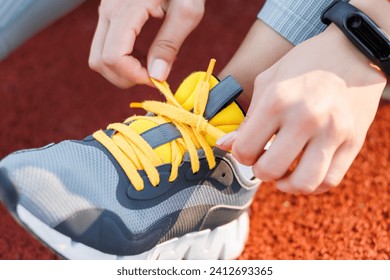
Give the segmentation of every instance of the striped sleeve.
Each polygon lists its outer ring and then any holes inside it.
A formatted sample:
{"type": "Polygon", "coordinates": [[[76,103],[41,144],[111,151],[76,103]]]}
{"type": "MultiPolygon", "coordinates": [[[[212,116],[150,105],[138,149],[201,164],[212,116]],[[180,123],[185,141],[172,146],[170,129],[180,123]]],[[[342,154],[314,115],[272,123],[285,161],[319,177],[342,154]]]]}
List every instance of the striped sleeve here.
{"type": "Polygon", "coordinates": [[[333,0],[267,0],[257,17],[293,44],[296,45],[324,31],[326,27],[320,20],[321,13],[333,0]]]}

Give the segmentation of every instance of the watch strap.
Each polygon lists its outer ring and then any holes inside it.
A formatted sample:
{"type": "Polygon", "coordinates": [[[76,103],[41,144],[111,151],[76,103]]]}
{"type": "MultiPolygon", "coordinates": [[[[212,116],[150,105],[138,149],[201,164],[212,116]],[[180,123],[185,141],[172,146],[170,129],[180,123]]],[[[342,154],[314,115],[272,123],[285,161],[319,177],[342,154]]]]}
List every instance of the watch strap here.
{"type": "MultiPolygon", "coordinates": [[[[365,20],[370,21],[372,25],[375,25],[378,31],[383,33],[379,27],[370,18],[357,8],[350,4],[345,0],[339,0],[333,2],[322,12],[321,19],[324,24],[329,25],[333,22],[345,35],[359,50],[375,64],[388,76],[390,76],[390,57],[385,59],[381,59],[375,56],[363,43],[358,40],[347,30],[346,21],[348,17],[352,14],[357,14],[360,16],[365,18],[365,20]]],[[[388,39],[387,46],[382,46],[390,51],[390,42],[388,39]]]]}
{"type": "Polygon", "coordinates": [[[321,19],[324,24],[329,25],[333,22],[334,23],[340,28],[343,24],[343,20],[345,16],[353,12],[358,12],[359,10],[353,6],[348,3],[350,1],[344,1],[340,0],[338,1],[334,1],[322,12],[321,19]],[[334,6],[340,6],[340,8],[335,9],[336,7],[334,6]]]}

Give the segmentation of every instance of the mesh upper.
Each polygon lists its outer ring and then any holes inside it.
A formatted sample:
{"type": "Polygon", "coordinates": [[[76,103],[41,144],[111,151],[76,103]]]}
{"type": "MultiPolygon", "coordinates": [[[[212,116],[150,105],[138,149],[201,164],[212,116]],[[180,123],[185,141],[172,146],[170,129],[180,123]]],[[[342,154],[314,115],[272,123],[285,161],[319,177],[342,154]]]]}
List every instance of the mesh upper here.
{"type": "MultiPolygon", "coordinates": [[[[159,201],[147,201],[131,200],[127,197],[118,197],[118,190],[125,190],[130,184],[118,170],[104,151],[96,147],[73,141],[65,141],[41,150],[31,150],[12,154],[0,162],[0,167],[5,167],[10,178],[17,187],[20,195],[20,203],[35,216],[53,228],[79,211],[92,208],[106,209],[115,212],[133,233],[143,232],[155,222],[167,215],[193,206],[206,205],[219,205],[242,206],[248,203],[256,190],[242,188],[236,193],[228,187],[222,192],[213,187],[211,182],[205,181],[201,184],[186,188],[172,195],[169,191],[157,199],[159,201]]],[[[213,173],[216,180],[231,180],[233,174],[227,164],[221,164],[213,173]],[[231,173],[222,179],[219,175],[225,171],[231,173]]],[[[178,178],[178,184],[185,185],[189,184],[183,176],[178,178]]]]}

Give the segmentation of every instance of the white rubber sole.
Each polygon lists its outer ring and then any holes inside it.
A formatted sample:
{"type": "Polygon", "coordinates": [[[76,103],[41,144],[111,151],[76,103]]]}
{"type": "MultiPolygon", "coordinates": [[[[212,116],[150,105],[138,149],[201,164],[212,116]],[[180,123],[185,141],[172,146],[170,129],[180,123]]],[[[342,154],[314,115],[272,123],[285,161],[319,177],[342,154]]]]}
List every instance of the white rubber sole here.
{"type": "Polygon", "coordinates": [[[158,245],[150,250],[138,255],[126,256],[120,256],[107,254],[87,246],[81,243],[75,242],[68,237],[54,230],[42,222],[20,205],[17,205],[17,213],[19,218],[28,228],[33,233],[44,242],[52,249],[61,255],[68,259],[86,259],[91,260],[96,259],[113,260],[117,259],[126,260],[171,260],[194,259],[208,259],[212,260],[221,259],[236,259],[243,251],[249,232],[249,214],[245,212],[235,220],[229,223],[212,230],[205,230],[187,234],[179,238],[174,238],[158,245]]]}

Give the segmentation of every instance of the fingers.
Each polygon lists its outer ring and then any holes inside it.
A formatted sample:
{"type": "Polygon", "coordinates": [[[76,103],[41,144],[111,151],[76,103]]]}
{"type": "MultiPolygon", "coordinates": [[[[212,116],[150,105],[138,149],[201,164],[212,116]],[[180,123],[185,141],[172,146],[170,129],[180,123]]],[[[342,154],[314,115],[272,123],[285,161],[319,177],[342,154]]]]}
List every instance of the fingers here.
{"type": "Polygon", "coordinates": [[[101,4],[98,24],[95,33],[91,47],[89,62],[90,67],[101,74],[107,79],[118,87],[125,88],[129,87],[135,84],[148,84],[150,83],[148,74],[146,70],[137,59],[131,56],[136,38],[149,16],[148,8],[141,5],[126,5],[126,2],[116,1],[106,2],[101,4]]]}
{"type": "Polygon", "coordinates": [[[226,134],[220,138],[216,140],[216,146],[221,149],[227,151],[231,150],[231,148],[237,135],[238,131],[237,130],[226,134]]]}
{"type": "Polygon", "coordinates": [[[354,145],[348,142],[339,147],[334,156],[331,164],[329,168],[328,172],[323,181],[322,185],[327,186],[330,188],[335,187],[340,184],[340,183],[350,167],[352,163],[358,154],[363,144],[362,140],[361,143],[354,145]]]}
{"type": "Polygon", "coordinates": [[[111,70],[102,63],[101,59],[104,46],[104,41],[105,43],[107,33],[110,25],[109,21],[104,17],[100,16],[93,40],[91,46],[90,52],[89,63],[90,68],[96,71],[101,73],[104,77],[112,83],[118,86],[123,87],[125,83],[125,81],[111,70]]]}
{"type": "Polygon", "coordinates": [[[292,121],[289,123],[282,127],[275,137],[270,147],[257,161],[253,166],[254,175],[264,181],[269,181],[276,180],[284,176],[293,162],[302,151],[310,137],[309,133],[301,127],[299,123],[292,121]]]}
{"type": "Polygon", "coordinates": [[[240,125],[236,130],[231,132],[224,135],[216,141],[216,146],[221,149],[226,151],[230,151],[232,148],[233,144],[236,139],[238,135],[240,130],[244,127],[247,122],[248,118],[249,120],[249,115],[247,115],[244,119],[240,125]]]}
{"type": "Polygon", "coordinates": [[[146,84],[151,85],[149,75],[159,80],[166,80],[178,52],[184,40],[199,23],[204,13],[204,0],[182,0],[160,1],[156,0],[147,2],[139,1],[102,1],[98,24],[91,47],[89,62],[91,68],[100,73],[107,79],[118,87],[126,88],[136,84],[146,84]],[[149,72],[141,65],[140,61],[131,55],[137,37],[149,16],[161,18],[164,16],[166,10],[166,18],[149,51],[148,60],[149,72]]]}
{"type": "Polygon", "coordinates": [[[121,77],[126,78],[129,83],[135,83],[139,84],[145,83],[149,80],[147,71],[138,60],[131,56],[136,38],[149,16],[147,10],[135,7],[134,7],[126,11],[111,19],[110,24],[103,47],[101,58],[104,64],[104,67],[108,68],[121,77]]]}
{"type": "Polygon", "coordinates": [[[254,95],[251,102],[249,117],[234,137],[226,141],[232,141],[232,155],[243,164],[253,165],[254,174],[262,179],[269,180],[276,180],[276,185],[281,191],[296,193],[321,193],[339,184],[359,151],[378,107],[378,94],[382,85],[377,73],[367,68],[367,63],[351,58],[354,63],[343,64],[339,62],[346,60],[346,56],[350,55],[350,47],[340,44],[337,49],[345,47],[343,55],[333,50],[334,44],[324,48],[327,38],[339,43],[336,33],[330,32],[306,41],[293,49],[279,61],[276,72],[270,81],[259,87],[255,86],[254,95]],[[273,133],[277,133],[273,143],[267,152],[261,152],[266,142],[273,133]],[[347,65],[344,70],[340,70],[340,65],[347,65]]]}
{"type": "Polygon", "coordinates": [[[293,110],[294,114],[301,117],[283,119],[277,122],[279,117],[266,109],[260,110],[261,106],[257,105],[253,109],[251,115],[240,129],[219,139],[218,147],[232,146],[232,153],[239,162],[248,165],[252,165],[255,176],[265,181],[275,180],[277,188],[283,192],[294,193],[317,194],[325,192],[339,184],[361,148],[364,138],[354,134],[347,122],[343,122],[342,119],[337,122],[329,120],[327,122],[313,121],[309,114],[302,112],[298,114],[293,110]],[[269,149],[263,153],[263,148],[267,140],[279,128],[269,149]],[[347,140],[350,135],[356,135],[347,140]]]}
{"type": "Polygon", "coordinates": [[[362,145],[352,145],[349,143],[345,143],[339,147],[334,155],[331,163],[327,173],[322,183],[312,194],[320,194],[328,191],[332,188],[336,187],[340,184],[351,165],[353,161],[356,157],[360,150],[362,145]]]}
{"type": "MultiPolygon", "coordinates": [[[[261,79],[255,83],[255,93],[251,105],[249,115],[237,131],[224,137],[218,141],[218,146],[226,149],[231,145],[233,156],[244,165],[253,165],[253,171],[254,175],[264,181],[276,180],[276,186],[282,191],[292,193],[319,193],[327,191],[332,185],[338,185],[356,155],[356,150],[351,154],[351,150],[347,150],[343,144],[346,138],[352,132],[348,128],[348,122],[341,120],[335,122],[331,114],[323,116],[323,104],[310,106],[295,102],[295,100],[290,98],[294,91],[288,90],[289,96],[284,95],[285,87],[279,88],[276,92],[261,79]],[[274,133],[276,134],[269,149],[264,152],[264,146],[274,133]]],[[[331,108],[330,112],[335,113],[331,108]]]]}
{"type": "Polygon", "coordinates": [[[273,114],[266,108],[259,104],[254,110],[242,128],[240,128],[239,132],[232,146],[232,154],[241,163],[248,166],[253,165],[263,152],[266,145],[273,135],[279,128],[279,119],[273,116],[273,114]]]}
{"type": "Polygon", "coordinates": [[[89,63],[91,67],[97,67],[103,50],[104,44],[109,27],[109,20],[106,18],[100,15],[97,26],[92,42],[90,52],[89,63]]]}
{"type": "Polygon", "coordinates": [[[311,140],[307,145],[296,167],[291,174],[284,178],[275,181],[277,188],[285,192],[292,193],[313,193],[320,186],[328,172],[333,156],[337,148],[340,144],[336,138],[328,138],[325,133],[311,140]]]}
{"type": "Polygon", "coordinates": [[[222,138],[217,139],[216,144],[217,147],[223,150],[228,151],[232,150],[232,148],[233,144],[237,137],[239,132],[245,125],[250,117],[248,113],[240,125],[235,131],[228,133],[221,137],[222,138]]]}
{"type": "Polygon", "coordinates": [[[278,118],[274,116],[268,107],[264,107],[261,99],[269,90],[267,87],[275,72],[276,66],[275,64],[274,66],[265,71],[257,77],[254,86],[254,91],[252,99],[245,118],[237,130],[224,136],[217,140],[216,144],[218,148],[228,151],[232,150],[232,154],[243,164],[248,165],[252,165],[263,152],[266,145],[278,128],[278,118]],[[261,146],[260,147],[256,141],[260,141],[261,146]]]}
{"type": "Polygon", "coordinates": [[[185,39],[196,26],[198,25],[202,18],[204,13],[204,0],[171,0],[167,12],[166,17],[149,51],[148,58],[148,67],[149,75],[154,78],[161,81],[166,80],[176,58],[177,54],[185,39]]]}

